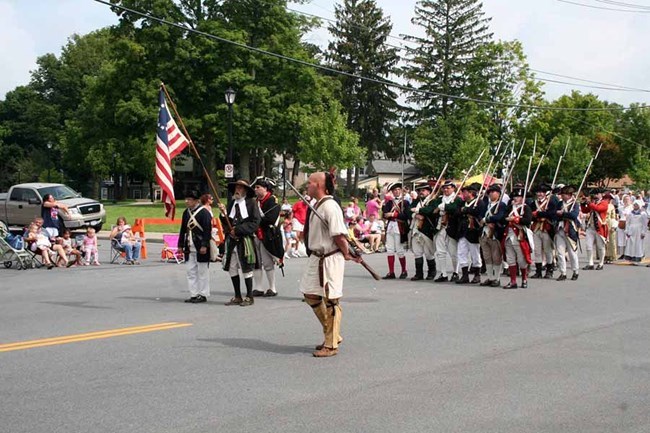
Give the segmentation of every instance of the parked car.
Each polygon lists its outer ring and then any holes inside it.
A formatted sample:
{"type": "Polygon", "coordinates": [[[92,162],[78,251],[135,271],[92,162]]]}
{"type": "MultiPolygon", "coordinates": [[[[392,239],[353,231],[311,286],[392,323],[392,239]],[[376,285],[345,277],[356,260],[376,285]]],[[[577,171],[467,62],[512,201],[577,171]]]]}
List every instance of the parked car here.
{"type": "Polygon", "coordinates": [[[26,226],[37,217],[41,217],[41,205],[46,194],[52,194],[56,200],[68,206],[68,214],[59,210],[59,220],[64,227],[71,230],[92,227],[99,231],[102,227],[106,220],[106,213],[102,204],[95,200],[83,197],[67,185],[52,183],[27,183],[12,186],[4,196],[0,193],[0,220],[8,226],[26,226]]]}

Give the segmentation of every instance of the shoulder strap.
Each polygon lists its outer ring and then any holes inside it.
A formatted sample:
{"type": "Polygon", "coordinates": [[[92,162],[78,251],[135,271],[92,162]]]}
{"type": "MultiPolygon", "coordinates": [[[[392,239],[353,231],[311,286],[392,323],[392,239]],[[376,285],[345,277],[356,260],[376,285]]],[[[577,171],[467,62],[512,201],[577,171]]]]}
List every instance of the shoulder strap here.
{"type": "Polygon", "coordinates": [[[200,205],[199,207],[193,214],[190,210],[190,216],[188,222],[188,227],[191,231],[190,224],[193,224],[193,227],[198,227],[202,232],[204,228],[200,225],[196,219],[196,215],[204,208],[200,205]]]}

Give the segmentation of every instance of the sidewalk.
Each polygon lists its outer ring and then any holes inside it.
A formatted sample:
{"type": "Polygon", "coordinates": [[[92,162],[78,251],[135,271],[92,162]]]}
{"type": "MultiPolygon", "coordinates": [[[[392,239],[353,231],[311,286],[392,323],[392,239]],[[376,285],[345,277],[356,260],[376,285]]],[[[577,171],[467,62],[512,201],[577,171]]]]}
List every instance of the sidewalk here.
{"type": "MultiPolygon", "coordinates": [[[[151,232],[147,232],[146,235],[146,241],[152,243],[158,243],[162,244],[163,242],[162,238],[163,234],[164,233],[151,232]]],[[[97,234],[97,238],[101,240],[108,240],[109,238],[110,231],[103,231],[97,234]]]]}

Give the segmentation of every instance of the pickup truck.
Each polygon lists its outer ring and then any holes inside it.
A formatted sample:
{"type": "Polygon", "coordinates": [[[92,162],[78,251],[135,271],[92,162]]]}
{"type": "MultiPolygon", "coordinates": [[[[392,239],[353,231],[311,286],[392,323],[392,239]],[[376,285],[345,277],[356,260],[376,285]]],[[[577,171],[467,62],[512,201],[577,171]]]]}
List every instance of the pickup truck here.
{"type": "Polygon", "coordinates": [[[63,226],[71,230],[92,227],[99,231],[106,220],[106,213],[102,204],[92,199],[85,198],[71,188],[63,184],[49,183],[26,183],[12,186],[6,194],[0,194],[0,221],[9,226],[26,226],[36,218],[41,216],[41,208],[43,197],[47,194],[52,194],[57,201],[67,205],[69,214],[59,210],[59,220],[63,226]]]}

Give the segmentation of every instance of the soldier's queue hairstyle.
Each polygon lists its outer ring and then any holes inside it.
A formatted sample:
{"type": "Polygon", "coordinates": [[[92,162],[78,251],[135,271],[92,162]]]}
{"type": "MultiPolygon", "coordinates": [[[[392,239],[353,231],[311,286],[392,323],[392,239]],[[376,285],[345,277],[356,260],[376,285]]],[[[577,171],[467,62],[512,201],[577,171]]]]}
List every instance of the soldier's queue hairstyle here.
{"type": "Polygon", "coordinates": [[[331,171],[325,173],[325,192],[329,195],[330,195],[334,196],[336,191],[336,178],[334,173],[333,170],[329,170],[331,171]]]}

